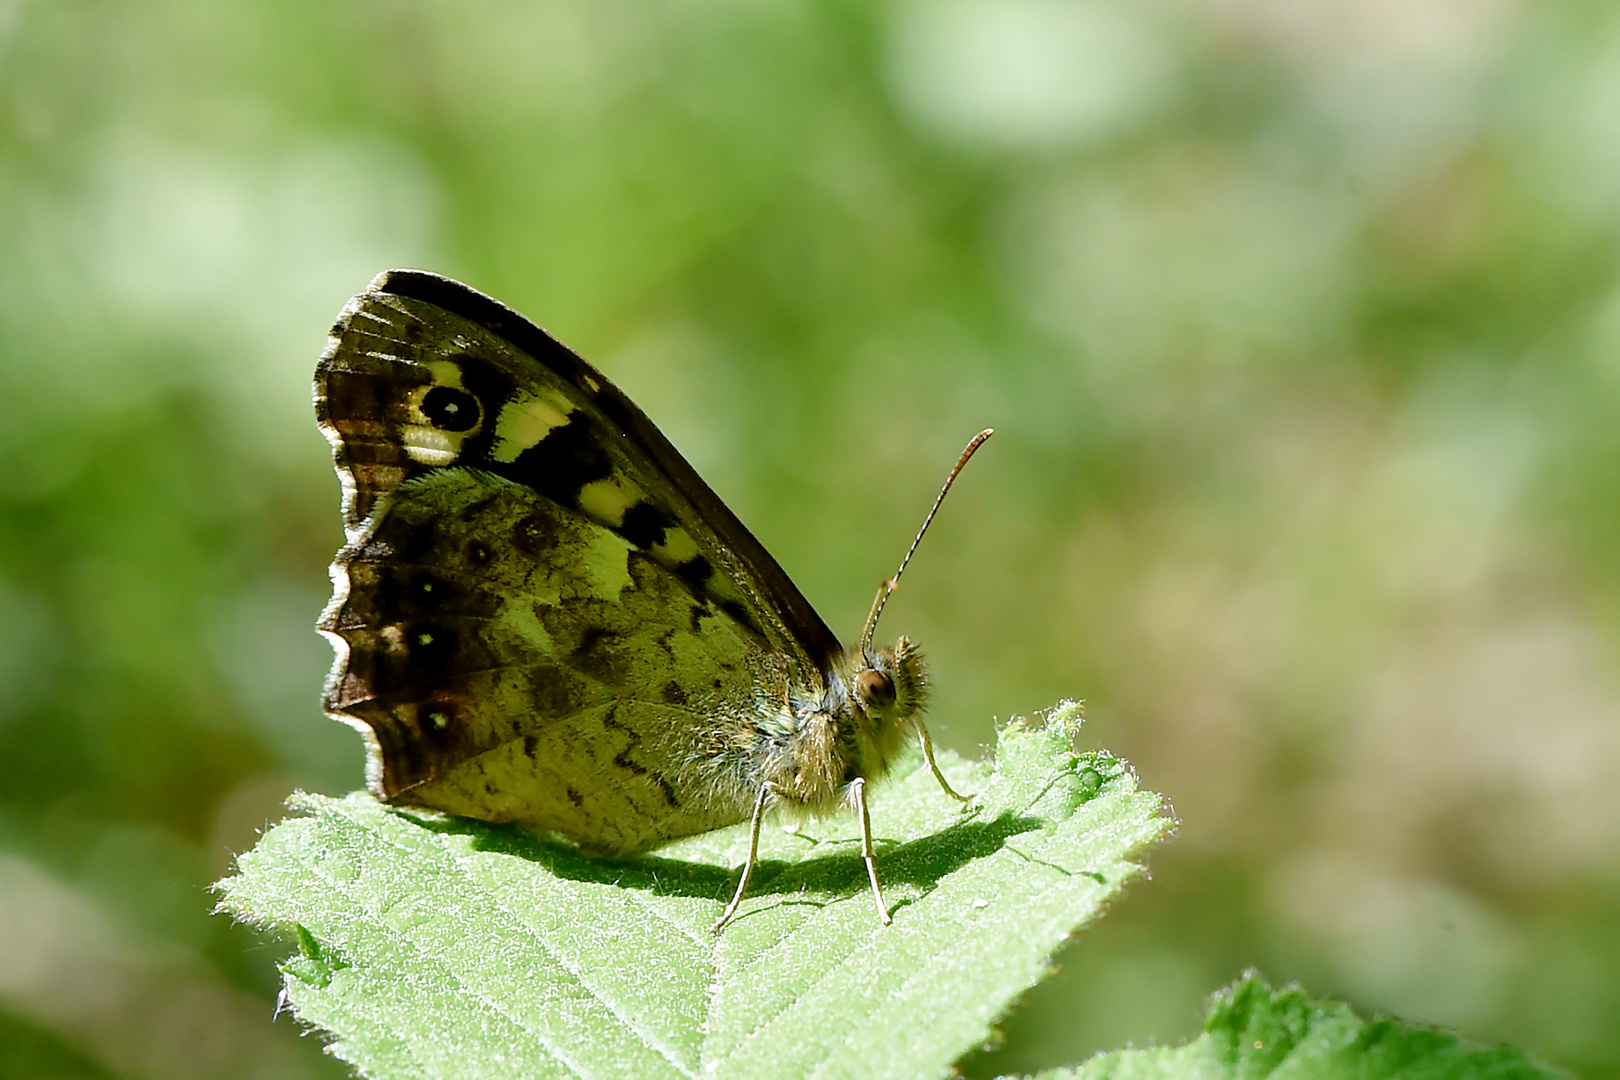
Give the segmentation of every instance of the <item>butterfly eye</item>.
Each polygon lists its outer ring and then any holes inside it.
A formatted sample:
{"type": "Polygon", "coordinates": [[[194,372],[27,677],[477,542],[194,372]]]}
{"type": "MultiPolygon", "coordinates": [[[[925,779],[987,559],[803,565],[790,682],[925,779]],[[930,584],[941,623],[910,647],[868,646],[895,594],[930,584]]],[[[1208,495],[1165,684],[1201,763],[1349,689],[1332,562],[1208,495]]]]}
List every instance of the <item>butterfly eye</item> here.
{"type": "Polygon", "coordinates": [[[446,431],[461,432],[469,431],[478,424],[481,411],[477,399],[469,393],[457,388],[438,386],[428,391],[424,396],[419,407],[422,413],[433,426],[446,431]]]}
{"type": "Polygon", "coordinates": [[[856,677],[857,691],[864,705],[882,708],[893,704],[895,697],[895,687],[891,679],[880,671],[870,668],[860,672],[856,677]]]}

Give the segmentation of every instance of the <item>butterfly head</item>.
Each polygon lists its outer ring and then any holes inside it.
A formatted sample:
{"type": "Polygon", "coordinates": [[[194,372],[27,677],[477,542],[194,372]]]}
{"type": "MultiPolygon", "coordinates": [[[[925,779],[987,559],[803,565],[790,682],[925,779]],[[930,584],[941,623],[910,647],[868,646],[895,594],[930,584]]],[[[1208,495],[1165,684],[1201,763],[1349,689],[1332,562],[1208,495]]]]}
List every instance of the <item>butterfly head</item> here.
{"type": "Polygon", "coordinates": [[[841,680],[854,743],[853,767],[856,774],[873,779],[884,775],[913,734],[926,703],[928,687],[926,667],[922,655],[909,639],[901,637],[890,647],[853,648],[846,655],[846,667],[841,680]]]}
{"type": "Polygon", "coordinates": [[[855,650],[852,659],[854,669],[852,695],[861,713],[875,721],[904,722],[923,710],[928,690],[926,668],[919,650],[905,637],[900,637],[893,647],[855,650]]]}

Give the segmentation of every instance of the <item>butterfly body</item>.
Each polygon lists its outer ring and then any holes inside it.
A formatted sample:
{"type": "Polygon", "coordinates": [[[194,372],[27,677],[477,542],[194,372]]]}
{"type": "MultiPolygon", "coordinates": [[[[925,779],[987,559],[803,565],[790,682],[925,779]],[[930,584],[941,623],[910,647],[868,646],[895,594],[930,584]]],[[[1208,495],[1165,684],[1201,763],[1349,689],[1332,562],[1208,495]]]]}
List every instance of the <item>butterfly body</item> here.
{"type": "Polygon", "coordinates": [[[334,596],[318,625],[338,653],[323,701],[329,714],[359,729],[368,743],[368,784],[383,800],[559,833],[589,850],[628,855],[676,838],[755,818],[772,805],[814,814],[850,805],[864,817],[864,782],[882,776],[912,734],[919,733],[927,680],[922,658],[910,641],[845,650],[771,557],[636,407],[597,370],[513,311],[455,281],[415,271],[390,271],[343,309],[316,373],[315,404],[342,482],[346,542],[332,566],[334,596]]]}

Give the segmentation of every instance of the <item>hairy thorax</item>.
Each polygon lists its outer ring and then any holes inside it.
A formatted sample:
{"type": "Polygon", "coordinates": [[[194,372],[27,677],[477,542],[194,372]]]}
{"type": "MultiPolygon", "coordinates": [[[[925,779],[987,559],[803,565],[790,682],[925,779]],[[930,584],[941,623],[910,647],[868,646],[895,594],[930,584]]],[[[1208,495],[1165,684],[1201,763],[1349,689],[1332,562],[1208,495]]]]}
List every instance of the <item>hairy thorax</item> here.
{"type": "Polygon", "coordinates": [[[745,768],[754,787],[771,784],[775,805],[790,814],[818,815],[848,806],[850,784],[857,779],[874,781],[884,776],[915,729],[912,721],[921,712],[926,696],[926,670],[920,653],[903,637],[892,647],[865,655],[858,649],[847,651],[838,669],[828,673],[828,690],[816,700],[806,700],[790,692],[787,707],[757,722],[745,768]]]}

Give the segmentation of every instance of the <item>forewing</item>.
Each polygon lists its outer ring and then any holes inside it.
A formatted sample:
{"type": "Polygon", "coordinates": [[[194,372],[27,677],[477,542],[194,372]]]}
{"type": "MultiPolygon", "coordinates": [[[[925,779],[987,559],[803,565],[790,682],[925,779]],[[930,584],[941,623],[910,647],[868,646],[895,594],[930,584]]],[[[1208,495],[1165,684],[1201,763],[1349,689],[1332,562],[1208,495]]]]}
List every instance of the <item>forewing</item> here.
{"type": "Polygon", "coordinates": [[[331,442],[344,491],[344,522],[352,541],[380,502],[407,479],[450,465],[479,468],[524,485],[613,531],[675,573],[775,650],[820,676],[839,654],[839,642],[782,569],[642,412],[595,368],[527,320],[493,299],[448,278],[420,271],[387,271],[345,306],[315,374],[316,417],[331,442]]]}

